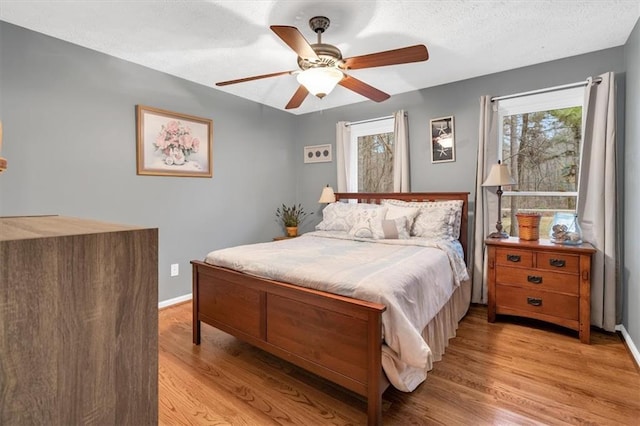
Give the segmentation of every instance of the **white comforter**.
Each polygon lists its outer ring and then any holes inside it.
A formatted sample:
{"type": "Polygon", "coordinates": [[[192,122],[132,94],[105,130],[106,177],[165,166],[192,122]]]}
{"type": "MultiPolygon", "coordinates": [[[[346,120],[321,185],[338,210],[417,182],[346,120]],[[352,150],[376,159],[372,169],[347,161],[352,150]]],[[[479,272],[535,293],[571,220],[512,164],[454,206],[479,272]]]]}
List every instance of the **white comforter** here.
{"type": "Polygon", "coordinates": [[[261,277],[290,283],[350,297],[384,304],[388,308],[382,315],[383,334],[387,348],[383,345],[383,365],[386,374],[394,387],[404,391],[413,391],[426,377],[426,369],[431,356],[430,349],[421,335],[422,331],[449,299],[459,283],[469,278],[464,261],[454,243],[413,238],[409,240],[375,240],[349,237],[345,232],[315,231],[290,240],[241,246],[213,251],[207,255],[205,262],[261,277]]]}

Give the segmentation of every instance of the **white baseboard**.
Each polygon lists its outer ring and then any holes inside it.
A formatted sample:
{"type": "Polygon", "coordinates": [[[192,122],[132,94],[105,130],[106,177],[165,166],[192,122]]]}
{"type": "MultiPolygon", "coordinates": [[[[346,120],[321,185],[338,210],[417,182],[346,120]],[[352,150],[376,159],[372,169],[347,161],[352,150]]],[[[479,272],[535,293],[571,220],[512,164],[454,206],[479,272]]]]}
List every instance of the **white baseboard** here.
{"type": "Polygon", "coordinates": [[[184,302],[192,299],[192,293],[185,295],[170,299],[159,302],[159,306],[158,304],[159,309],[160,309],[184,302]]]}
{"type": "Polygon", "coordinates": [[[632,355],[635,360],[637,365],[640,367],[640,352],[637,347],[632,340],[624,325],[619,324],[615,326],[616,331],[620,331],[632,355]]]}

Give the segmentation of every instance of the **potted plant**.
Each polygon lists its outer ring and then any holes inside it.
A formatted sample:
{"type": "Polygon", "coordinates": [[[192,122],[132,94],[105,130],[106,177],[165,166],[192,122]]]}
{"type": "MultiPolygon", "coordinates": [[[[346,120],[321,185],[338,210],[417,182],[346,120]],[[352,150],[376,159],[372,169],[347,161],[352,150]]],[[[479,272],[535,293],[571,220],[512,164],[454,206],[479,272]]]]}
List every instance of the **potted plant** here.
{"type": "Polygon", "coordinates": [[[287,237],[293,237],[297,236],[297,231],[298,227],[309,214],[310,213],[305,212],[301,204],[294,204],[290,207],[283,204],[276,211],[276,217],[281,221],[287,232],[287,237]]]}

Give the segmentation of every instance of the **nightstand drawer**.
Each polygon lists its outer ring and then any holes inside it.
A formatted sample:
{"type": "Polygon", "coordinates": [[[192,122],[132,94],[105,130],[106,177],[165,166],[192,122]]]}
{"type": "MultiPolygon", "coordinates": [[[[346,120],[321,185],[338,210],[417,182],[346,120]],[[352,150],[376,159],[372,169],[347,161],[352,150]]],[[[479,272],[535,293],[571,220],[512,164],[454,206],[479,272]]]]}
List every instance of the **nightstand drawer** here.
{"type": "Polygon", "coordinates": [[[579,270],[580,257],[576,255],[571,255],[559,253],[540,252],[536,254],[537,258],[537,268],[555,271],[568,272],[578,274],[579,270]]]}
{"type": "Polygon", "coordinates": [[[519,266],[529,268],[533,266],[533,253],[530,251],[502,248],[498,248],[496,251],[496,264],[502,265],[513,266],[519,266]]]}
{"type": "Polygon", "coordinates": [[[501,313],[500,308],[502,307],[510,309],[547,315],[572,320],[578,320],[579,316],[579,297],[515,287],[496,285],[496,309],[497,313],[501,313]]]}
{"type": "Polygon", "coordinates": [[[508,267],[501,267],[496,270],[496,284],[512,284],[521,286],[525,288],[532,288],[547,291],[554,291],[578,295],[579,293],[579,279],[578,275],[553,273],[549,271],[508,267]]]}

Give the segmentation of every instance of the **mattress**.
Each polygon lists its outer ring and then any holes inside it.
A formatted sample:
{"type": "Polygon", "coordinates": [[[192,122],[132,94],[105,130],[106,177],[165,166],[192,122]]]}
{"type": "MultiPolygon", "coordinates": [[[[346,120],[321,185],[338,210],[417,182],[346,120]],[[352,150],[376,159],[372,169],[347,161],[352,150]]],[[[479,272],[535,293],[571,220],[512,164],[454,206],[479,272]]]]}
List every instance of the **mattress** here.
{"type": "Polygon", "coordinates": [[[351,237],[346,232],[326,231],[315,231],[296,238],[267,243],[246,245],[213,251],[207,255],[205,262],[263,278],[284,282],[385,305],[387,309],[382,315],[383,337],[383,368],[392,385],[402,391],[412,391],[424,380],[434,358],[424,333],[429,323],[437,317],[462,283],[469,279],[458,241],[434,241],[415,237],[405,240],[378,240],[351,237]]]}

